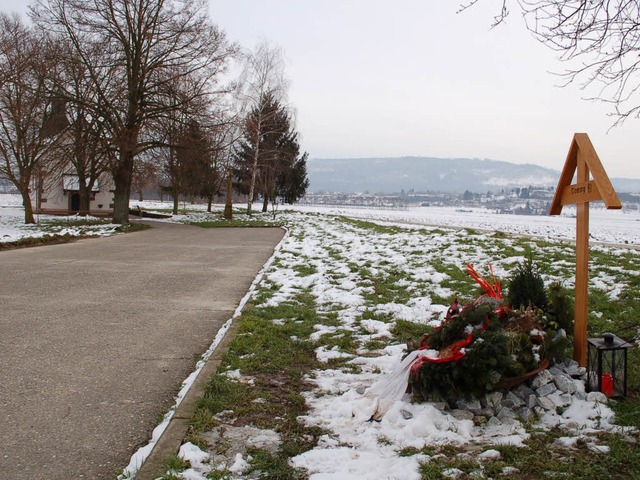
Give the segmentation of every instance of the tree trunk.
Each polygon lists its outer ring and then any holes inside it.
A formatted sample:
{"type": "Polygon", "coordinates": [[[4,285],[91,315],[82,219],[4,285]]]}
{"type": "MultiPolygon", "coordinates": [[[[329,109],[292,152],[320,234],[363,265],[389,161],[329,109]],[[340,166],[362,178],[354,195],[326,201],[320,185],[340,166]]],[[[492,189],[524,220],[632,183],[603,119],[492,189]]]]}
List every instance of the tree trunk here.
{"type": "Polygon", "coordinates": [[[227,186],[226,199],[224,213],[224,218],[230,220],[232,219],[233,215],[233,182],[231,174],[229,174],[227,180],[227,186]]]}
{"type": "Polygon", "coordinates": [[[211,213],[212,209],[213,194],[209,194],[207,199],[208,201],[207,213],[211,213]]]}
{"type": "Polygon", "coordinates": [[[262,212],[263,213],[267,213],[268,211],[268,207],[269,201],[267,195],[264,195],[263,201],[262,212]]]}
{"type": "Polygon", "coordinates": [[[90,212],[90,187],[86,185],[85,179],[79,177],[79,210],[78,214],[84,216],[88,215],[90,212]]]}
{"type": "Polygon", "coordinates": [[[258,165],[258,160],[260,152],[260,136],[262,121],[261,116],[258,120],[256,139],[254,141],[254,155],[251,175],[247,209],[247,214],[250,216],[252,212],[252,205],[255,193],[255,188],[258,165]]]}
{"type": "Polygon", "coordinates": [[[253,162],[250,182],[250,186],[248,195],[247,206],[247,214],[251,216],[252,210],[252,205],[255,193],[255,188],[257,172],[257,155],[256,155],[253,162]]]}
{"type": "Polygon", "coordinates": [[[172,210],[173,215],[177,215],[178,214],[179,202],[179,191],[178,189],[174,189],[172,190],[173,204],[173,212],[172,210]]]}
{"type": "Polygon", "coordinates": [[[22,197],[25,215],[25,224],[32,224],[36,223],[35,221],[31,199],[28,191],[28,187],[20,191],[22,197]]]}
{"type": "Polygon", "coordinates": [[[131,184],[133,169],[134,154],[133,150],[126,148],[121,148],[120,155],[120,160],[114,170],[113,177],[115,185],[114,202],[113,223],[129,224],[129,202],[131,190],[131,184]]]}

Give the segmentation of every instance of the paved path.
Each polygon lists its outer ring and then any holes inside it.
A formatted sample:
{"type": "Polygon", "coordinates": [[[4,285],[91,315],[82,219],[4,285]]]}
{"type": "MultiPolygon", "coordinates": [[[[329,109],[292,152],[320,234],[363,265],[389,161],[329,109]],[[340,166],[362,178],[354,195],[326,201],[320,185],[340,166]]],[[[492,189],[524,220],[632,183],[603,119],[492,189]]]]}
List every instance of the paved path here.
{"type": "Polygon", "coordinates": [[[206,351],[218,329],[231,315],[284,233],[279,229],[205,229],[190,226],[155,223],[150,230],[100,239],[86,239],[74,243],[0,252],[0,478],[13,480],[108,479],[127,465],[133,451],[147,442],[160,414],[172,405],[179,386],[192,370],[199,355],[206,351]]]}

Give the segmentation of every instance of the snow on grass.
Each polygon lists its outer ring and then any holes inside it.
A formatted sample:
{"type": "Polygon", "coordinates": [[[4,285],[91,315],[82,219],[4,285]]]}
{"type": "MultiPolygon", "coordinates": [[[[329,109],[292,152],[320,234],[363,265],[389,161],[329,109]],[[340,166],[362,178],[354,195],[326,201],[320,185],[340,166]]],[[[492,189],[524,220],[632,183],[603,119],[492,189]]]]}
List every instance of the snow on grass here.
{"type": "Polygon", "coordinates": [[[24,220],[24,209],[21,204],[21,199],[19,195],[9,194],[0,194],[0,243],[7,242],[15,242],[27,238],[41,238],[47,236],[70,236],[74,237],[83,235],[98,236],[107,236],[115,234],[119,225],[108,223],[102,223],[97,217],[72,215],[67,216],[35,215],[37,224],[25,225],[24,220]],[[87,222],[95,222],[98,224],[84,224],[87,222]]]}
{"type": "MultiPolygon", "coordinates": [[[[452,278],[470,262],[484,272],[491,262],[500,276],[524,257],[517,255],[500,256],[516,248],[512,239],[504,238],[497,243],[492,233],[430,228],[378,228],[329,216],[285,214],[284,219],[291,232],[270,270],[265,274],[265,284],[273,294],[264,301],[264,306],[293,301],[295,295],[305,291],[312,294],[321,311],[336,314],[338,326],[318,326],[311,339],[320,343],[336,337],[337,332],[349,332],[357,343],[357,353],[341,351],[337,346],[319,346],[315,353],[321,362],[342,359],[338,367],[309,372],[308,379],[316,388],[304,394],[310,411],[298,420],[306,425],[320,427],[329,433],[321,437],[316,447],[292,458],[291,465],[306,470],[312,480],[352,478],[396,478],[401,471],[402,478],[420,478],[419,467],[430,458],[418,452],[426,447],[437,445],[523,445],[529,434],[526,426],[514,418],[477,427],[471,420],[458,420],[429,403],[413,404],[407,396],[390,403],[388,410],[379,422],[369,420],[376,407],[376,398],[367,395],[367,389],[383,378],[392,378],[403,356],[403,344],[394,344],[376,352],[365,349],[366,341],[393,337],[392,330],[397,321],[402,320],[420,324],[436,324],[441,320],[448,305],[442,302],[463,289],[462,284],[472,281],[452,278]],[[402,455],[405,449],[414,449],[415,455],[402,455]],[[438,265],[450,274],[432,266],[438,265]]],[[[561,427],[575,434],[618,429],[613,423],[613,413],[606,405],[593,401],[575,401],[559,413],[547,414],[539,420],[538,428],[561,427]]],[[[550,245],[548,255],[569,255],[565,245],[550,245]]],[[[610,284],[615,280],[595,268],[597,283],[610,284]]],[[[566,276],[566,268],[557,268],[558,278],[566,276]]]]}
{"type": "MultiPolygon", "coordinates": [[[[480,208],[462,209],[454,207],[409,207],[405,210],[380,210],[349,208],[296,206],[295,209],[301,211],[311,211],[393,223],[406,223],[416,225],[435,225],[458,228],[470,228],[482,230],[506,232],[514,234],[534,236],[549,239],[575,239],[576,212],[575,207],[565,206],[560,216],[528,216],[509,214],[497,214],[490,210],[480,208]]],[[[640,245],[640,212],[633,210],[605,210],[600,202],[590,203],[590,235],[592,241],[613,244],[640,245]]]]}
{"type": "MultiPolygon", "coordinates": [[[[440,320],[447,306],[432,301],[431,294],[439,298],[451,296],[453,289],[442,285],[450,277],[429,267],[438,262],[460,268],[468,262],[485,266],[496,260],[494,253],[480,245],[493,243],[488,234],[461,234],[456,230],[434,231],[430,228],[397,230],[388,233],[327,217],[305,216],[301,218],[292,215],[287,220],[291,233],[277,261],[278,267],[267,273],[265,280],[277,287],[274,296],[266,302],[274,305],[291,299],[296,292],[309,289],[322,309],[337,313],[341,329],[351,331],[361,343],[372,337],[390,337],[394,322],[401,319],[423,324],[440,320]],[[408,293],[408,301],[402,303],[394,301],[375,303],[367,298],[375,278],[386,279],[397,269],[407,273],[400,288],[408,293]],[[312,264],[314,274],[302,275],[295,273],[312,264]]],[[[321,361],[327,361],[331,358],[352,357],[342,368],[309,372],[309,379],[317,388],[305,395],[310,411],[300,421],[310,426],[318,426],[331,432],[323,437],[316,447],[293,458],[292,464],[309,472],[311,479],[367,478],[387,478],[403,471],[403,478],[419,478],[418,467],[424,459],[420,454],[407,457],[398,454],[402,449],[410,447],[419,450],[429,445],[481,443],[522,445],[529,434],[518,420],[505,421],[498,425],[479,427],[469,420],[459,420],[439,410],[429,403],[413,404],[407,396],[393,403],[380,422],[368,422],[375,408],[375,399],[361,394],[384,375],[390,375],[400,363],[404,346],[394,345],[384,349],[378,357],[352,356],[334,347],[330,349],[321,346],[315,351],[321,361]],[[358,375],[353,375],[353,365],[364,367],[358,375]]],[[[576,402],[560,414],[547,415],[541,419],[541,426],[563,426],[576,431],[587,428],[613,429],[613,414],[607,406],[594,402],[576,402]]],[[[501,271],[513,263],[512,259],[499,265],[501,271]]],[[[331,333],[326,327],[317,333],[331,333]]],[[[508,247],[509,239],[502,241],[508,247]]]]}
{"type": "MultiPolygon", "coordinates": [[[[430,459],[419,451],[429,445],[522,445],[530,433],[517,419],[481,426],[449,416],[430,403],[412,404],[407,396],[391,402],[380,422],[370,421],[377,399],[366,395],[367,389],[396,370],[404,352],[400,342],[371,350],[367,342],[389,342],[394,327],[400,320],[426,326],[438,325],[454,296],[470,291],[465,266],[471,262],[485,276],[491,263],[497,276],[504,276],[526,255],[527,249],[537,250],[537,243],[518,240],[498,232],[571,241],[575,235],[575,219],[568,217],[522,217],[492,214],[486,211],[460,212],[444,208],[424,208],[398,212],[330,209],[320,210],[299,207],[296,211],[278,214],[278,221],[286,223],[289,233],[266,270],[260,287],[269,289],[261,306],[278,305],[303,292],[312,295],[319,311],[336,316],[336,325],[318,326],[310,341],[319,342],[316,357],[334,367],[307,373],[314,389],[304,394],[310,411],[298,421],[327,430],[315,448],[291,458],[292,465],[306,470],[312,480],[352,478],[420,478],[419,467],[430,459]],[[349,352],[326,342],[350,334],[357,347],[349,352]],[[343,219],[342,215],[374,221],[381,227],[343,219]],[[413,449],[414,454],[404,455],[406,449],[413,449]]],[[[562,426],[571,438],[591,432],[616,429],[609,406],[593,401],[575,401],[569,406],[539,419],[539,429],[562,426]]],[[[591,228],[593,238],[606,244],[637,245],[640,231],[637,214],[594,211],[591,228]]],[[[556,241],[544,246],[545,270],[545,281],[558,280],[572,286],[573,246],[556,241]]],[[[616,299],[624,288],[624,268],[593,265],[590,285],[616,299]]],[[[37,231],[19,226],[16,204],[0,208],[0,235],[30,235],[37,231]]],[[[190,449],[183,454],[204,469],[192,468],[182,478],[204,478],[208,466],[190,449]]],[[[188,221],[208,219],[214,216],[202,212],[182,215],[169,221],[188,221]]],[[[234,458],[234,472],[244,472],[251,458],[234,458]]],[[[143,208],[168,208],[168,203],[142,203],[143,208]]],[[[638,251],[621,247],[620,252],[638,259],[638,251]]],[[[240,371],[228,374],[243,377],[240,371]]]]}

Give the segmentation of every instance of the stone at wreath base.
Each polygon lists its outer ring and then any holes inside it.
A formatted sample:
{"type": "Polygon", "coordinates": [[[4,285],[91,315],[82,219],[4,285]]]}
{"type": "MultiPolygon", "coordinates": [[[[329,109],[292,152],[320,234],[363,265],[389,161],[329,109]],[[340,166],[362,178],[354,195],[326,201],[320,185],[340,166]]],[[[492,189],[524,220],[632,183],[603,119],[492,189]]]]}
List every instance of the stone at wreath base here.
{"type": "Polygon", "coordinates": [[[608,398],[601,392],[584,393],[584,385],[586,378],[586,370],[578,365],[575,361],[568,359],[561,363],[554,365],[550,368],[537,371],[535,375],[530,375],[525,383],[521,382],[510,389],[505,389],[488,393],[479,399],[469,400],[458,400],[453,406],[443,402],[437,404],[438,409],[458,419],[472,420],[476,425],[483,425],[489,427],[507,423],[511,424],[515,420],[530,421],[550,411],[555,411],[571,404],[574,400],[581,401],[585,400],[606,403],[608,398]]]}

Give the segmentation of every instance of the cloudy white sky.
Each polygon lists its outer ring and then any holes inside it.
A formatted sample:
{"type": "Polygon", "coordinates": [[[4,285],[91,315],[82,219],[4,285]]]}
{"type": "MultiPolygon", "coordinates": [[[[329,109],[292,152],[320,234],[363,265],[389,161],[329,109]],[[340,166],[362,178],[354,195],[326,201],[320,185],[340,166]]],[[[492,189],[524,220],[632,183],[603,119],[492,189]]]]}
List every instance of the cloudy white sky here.
{"type": "Polygon", "coordinates": [[[394,2],[379,0],[320,0],[313,2],[289,0],[212,0],[211,16],[232,38],[249,47],[264,37],[282,46],[290,61],[288,71],[291,81],[290,99],[296,106],[305,149],[314,157],[420,156],[489,158],[520,163],[533,163],[561,170],[574,132],[587,132],[610,176],[640,177],[638,138],[640,119],[608,132],[612,122],[606,105],[581,100],[586,94],[575,87],[557,88],[558,79],[548,72],[562,70],[555,53],[531,37],[515,10],[507,24],[492,30],[489,25],[501,2],[486,0],[463,14],[456,14],[458,1],[401,0],[394,2]]]}
{"type": "MultiPolygon", "coordinates": [[[[211,18],[235,41],[250,49],[264,38],[283,47],[288,60],[287,73],[291,82],[289,99],[295,107],[304,149],[314,158],[421,156],[490,158],[518,163],[532,163],[561,170],[574,131],[588,133],[610,177],[640,177],[639,146],[640,120],[629,120],[625,125],[609,130],[614,120],[606,115],[610,107],[582,99],[589,94],[574,86],[558,88],[559,79],[550,73],[563,70],[554,53],[531,37],[517,11],[513,11],[506,24],[490,30],[491,21],[501,2],[486,0],[464,14],[456,14],[458,1],[399,0],[395,2],[379,0],[210,0],[211,18]]],[[[0,10],[25,9],[17,0],[0,0],[0,10]]]]}

